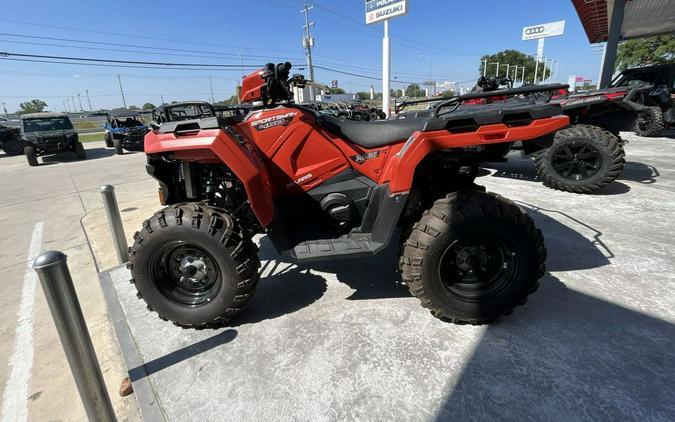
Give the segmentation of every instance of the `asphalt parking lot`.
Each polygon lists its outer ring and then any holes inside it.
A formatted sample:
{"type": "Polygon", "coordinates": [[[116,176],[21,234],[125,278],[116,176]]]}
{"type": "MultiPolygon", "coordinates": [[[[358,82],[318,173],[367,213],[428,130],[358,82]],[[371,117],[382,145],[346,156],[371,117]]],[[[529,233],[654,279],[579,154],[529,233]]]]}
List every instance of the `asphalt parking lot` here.
{"type": "Polygon", "coordinates": [[[517,420],[675,420],[675,275],[673,224],[675,207],[675,136],[649,139],[628,135],[626,168],[619,180],[597,195],[577,195],[549,190],[536,181],[529,160],[487,166],[477,182],[525,206],[545,235],[549,255],[547,273],[538,292],[512,315],[487,326],[458,326],[437,321],[410,296],[395,270],[395,250],[372,259],[303,268],[283,261],[263,237],[259,238],[263,268],[260,285],[249,307],[232,326],[218,330],[184,330],[159,320],[137,299],[123,267],[105,273],[101,280],[125,357],[122,361],[96,273],[116,265],[96,188],[105,182],[116,185],[128,239],[141,221],[156,209],[156,184],[145,174],[143,154],[114,155],[97,142],[86,144],[91,160],[59,162],[29,169],[23,157],[0,157],[0,169],[7,183],[0,185],[0,221],[5,231],[0,255],[4,260],[6,294],[0,300],[0,379],[4,395],[25,388],[30,419],[82,420],[83,411],[41,293],[37,287],[32,317],[34,357],[26,386],[10,382],[17,327],[17,312],[25,294],[27,254],[37,226],[42,221],[41,249],[60,249],[66,253],[119,419],[139,420],[136,400],[147,419],[188,420],[517,420]],[[116,396],[119,383],[126,374],[125,361],[137,393],[123,400],[116,396]]]}

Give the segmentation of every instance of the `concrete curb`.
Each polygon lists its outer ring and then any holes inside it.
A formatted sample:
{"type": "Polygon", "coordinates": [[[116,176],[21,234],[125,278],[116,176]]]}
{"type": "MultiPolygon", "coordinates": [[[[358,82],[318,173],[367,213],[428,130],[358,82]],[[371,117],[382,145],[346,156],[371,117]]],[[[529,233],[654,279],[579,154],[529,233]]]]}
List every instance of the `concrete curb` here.
{"type": "Polygon", "coordinates": [[[124,266],[119,266],[106,271],[99,273],[99,280],[117,340],[128,372],[132,381],[133,389],[143,420],[149,422],[161,421],[163,422],[168,420],[162,408],[158,397],[145,369],[145,364],[128,325],[121,305],[119,301],[109,273],[124,266]]]}

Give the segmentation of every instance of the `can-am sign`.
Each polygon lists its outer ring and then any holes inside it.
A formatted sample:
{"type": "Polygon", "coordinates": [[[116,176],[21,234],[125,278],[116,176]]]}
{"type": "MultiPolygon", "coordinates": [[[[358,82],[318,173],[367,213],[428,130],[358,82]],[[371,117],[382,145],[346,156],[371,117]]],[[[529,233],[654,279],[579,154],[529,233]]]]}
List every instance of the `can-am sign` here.
{"type": "Polygon", "coordinates": [[[522,31],[522,40],[529,40],[562,35],[564,34],[565,20],[560,21],[524,27],[522,31]]]}
{"type": "Polygon", "coordinates": [[[366,23],[369,24],[375,23],[379,21],[406,14],[408,9],[407,6],[408,0],[366,0],[365,5],[366,23]]]}

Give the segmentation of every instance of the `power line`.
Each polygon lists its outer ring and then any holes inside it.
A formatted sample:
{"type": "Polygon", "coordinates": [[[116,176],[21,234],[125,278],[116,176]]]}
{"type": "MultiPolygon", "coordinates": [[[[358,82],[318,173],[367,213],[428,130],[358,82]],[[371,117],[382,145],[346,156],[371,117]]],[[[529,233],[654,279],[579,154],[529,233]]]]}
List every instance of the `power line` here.
{"type": "MultiPolygon", "coordinates": [[[[214,64],[192,63],[151,62],[145,61],[120,60],[110,59],[88,58],[69,56],[38,55],[34,54],[18,53],[4,52],[0,52],[0,57],[8,57],[12,56],[33,58],[63,60],[90,62],[103,63],[126,64],[149,65],[147,66],[196,67],[225,68],[241,68],[241,65],[237,64],[214,64]]],[[[250,67],[259,68],[263,66],[259,65],[247,65],[246,67],[250,67]]]]}

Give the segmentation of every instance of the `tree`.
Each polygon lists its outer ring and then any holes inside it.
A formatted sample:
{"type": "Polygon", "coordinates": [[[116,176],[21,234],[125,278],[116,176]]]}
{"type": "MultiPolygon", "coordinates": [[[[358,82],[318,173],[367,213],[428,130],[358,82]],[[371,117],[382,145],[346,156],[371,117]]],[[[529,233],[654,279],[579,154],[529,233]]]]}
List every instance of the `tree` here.
{"type": "Polygon", "coordinates": [[[356,94],[358,99],[362,100],[366,100],[369,99],[369,93],[367,92],[357,92],[356,94]]]}
{"type": "Polygon", "coordinates": [[[446,90],[448,91],[444,91],[442,94],[443,97],[447,98],[455,96],[455,92],[451,90],[446,90]]]}
{"type": "Polygon", "coordinates": [[[138,110],[138,107],[134,105],[132,105],[127,108],[130,110],[138,110]]]}
{"type": "Polygon", "coordinates": [[[147,102],[149,103],[146,103],[141,107],[145,110],[151,110],[155,108],[156,108],[154,104],[147,102]]]}
{"type": "MultiPolygon", "coordinates": [[[[518,65],[518,75],[517,79],[520,80],[522,73],[522,68],[524,65],[525,71],[524,78],[526,82],[532,83],[534,79],[534,75],[536,64],[534,58],[516,50],[505,50],[494,54],[481,57],[479,69],[479,75],[483,75],[486,59],[488,64],[486,76],[493,77],[497,75],[497,67],[496,63],[499,63],[499,71],[498,75],[503,77],[506,76],[507,63],[509,66],[509,77],[513,80],[514,74],[514,67],[518,65]]],[[[539,81],[544,74],[544,63],[540,62],[538,68],[537,78],[539,81]]],[[[551,70],[546,66],[546,75],[548,76],[551,70]]]]}
{"type": "Polygon", "coordinates": [[[405,89],[405,95],[408,97],[416,97],[420,95],[422,93],[423,95],[423,91],[421,90],[419,85],[415,83],[408,85],[405,89]]]}
{"type": "Polygon", "coordinates": [[[340,88],[329,88],[328,94],[344,94],[346,93],[344,89],[340,88]]]}
{"type": "Polygon", "coordinates": [[[396,92],[396,97],[400,98],[400,96],[401,98],[404,94],[402,89],[397,89],[396,92]]]}
{"type": "Polygon", "coordinates": [[[629,68],[660,64],[673,63],[675,60],[675,35],[665,35],[650,37],[633,39],[625,41],[619,44],[616,61],[618,70],[624,70],[629,68]]]}
{"type": "Polygon", "coordinates": [[[39,112],[43,112],[48,106],[44,101],[37,99],[33,99],[33,100],[19,104],[20,110],[20,114],[34,113],[39,112]]]}

